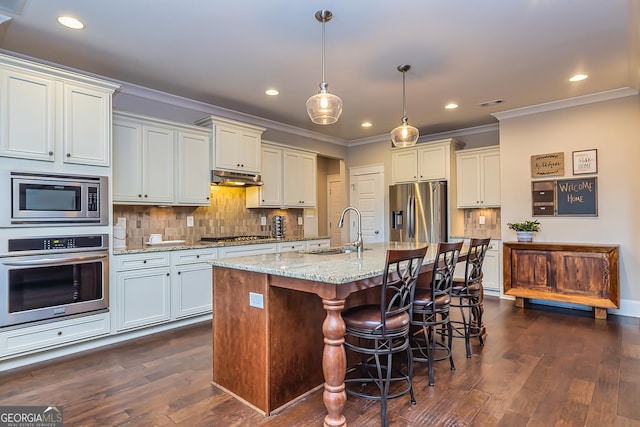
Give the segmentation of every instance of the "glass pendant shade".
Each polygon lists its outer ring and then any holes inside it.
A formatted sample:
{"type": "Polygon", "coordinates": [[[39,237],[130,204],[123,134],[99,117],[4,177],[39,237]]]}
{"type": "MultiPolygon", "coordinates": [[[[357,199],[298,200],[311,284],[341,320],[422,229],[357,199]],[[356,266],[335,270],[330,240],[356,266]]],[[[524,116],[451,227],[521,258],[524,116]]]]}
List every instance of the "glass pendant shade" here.
{"type": "Polygon", "coordinates": [[[405,79],[405,73],[412,67],[409,65],[398,65],[397,70],[403,73],[403,113],[402,124],[391,131],[391,140],[394,147],[409,147],[415,145],[419,137],[419,133],[418,129],[408,124],[408,120],[406,114],[406,102],[405,79]]]}
{"type": "Polygon", "coordinates": [[[315,15],[316,19],[322,24],[322,81],[320,84],[320,91],[316,94],[308,98],[306,102],[307,112],[313,123],[323,125],[329,125],[337,122],[342,112],[343,103],[339,97],[328,92],[328,85],[325,80],[325,23],[332,18],[332,13],[327,10],[318,10],[315,15]]]}
{"type": "Polygon", "coordinates": [[[338,120],[342,112],[342,101],[339,97],[328,92],[326,83],[320,85],[321,89],[317,94],[310,97],[306,103],[308,114],[313,123],[324,125],[333,124],[338,120]]]}
{"type": "Polygon", "coordinates": [[[403,121],[403,124],[395,128],[391,132],[391,138],[392,142],[395,147],[409,147],[415,145],[419,137],[419,133],[418,129],[414,127],[403,121]]]}

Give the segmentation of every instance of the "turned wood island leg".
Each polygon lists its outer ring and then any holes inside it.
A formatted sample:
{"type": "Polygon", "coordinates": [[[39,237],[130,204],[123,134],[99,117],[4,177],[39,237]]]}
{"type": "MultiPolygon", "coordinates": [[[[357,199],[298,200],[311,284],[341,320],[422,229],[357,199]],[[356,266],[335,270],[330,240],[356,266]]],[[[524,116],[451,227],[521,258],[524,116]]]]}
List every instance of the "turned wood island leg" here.
{"type": "Polygon", "coordinates": [[[327,315],[322,327],[324,338],[324,346],[322,363],[325,382],[323,396],[323,401],[328,413],[324,421],[324,426],[347,426],[343,412],[346,401],[346,394],[344,381],[346,373],[346,353],[343,345],[345,340],[346,327],[340,313],[344,309],[345,299],[322,299],[327,315]]]}

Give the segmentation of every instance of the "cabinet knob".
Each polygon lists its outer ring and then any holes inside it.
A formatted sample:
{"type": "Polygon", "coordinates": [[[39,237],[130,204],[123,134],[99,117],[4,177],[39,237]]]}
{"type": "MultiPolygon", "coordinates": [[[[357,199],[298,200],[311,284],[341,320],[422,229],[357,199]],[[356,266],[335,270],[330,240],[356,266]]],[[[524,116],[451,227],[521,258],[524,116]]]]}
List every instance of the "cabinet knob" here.
{"type": "Polygon", "coordinates": [[[138,197],[141,198],[142,196],[143,195],[139,194],[138,197]]]}
{"type": "Polygon", "coordinates": [[[143,263],[146,264],[147,262],[147,260],[143,260],[143,263]]]}
{"type": "Polygon", "coordinates": [[[170,276],[170,273],[166,273],[166,276],[170,276]]]}
{"type": "Polygon", "coordinates": [[[200,257],[200,255],[196,255],[196,258],[199,259],[200,257]]]}
{"type": "Polygon", "coordinates": [[[48,154],[50,156],[52,156],[54,154],[53,151],[49,151],[48,154]]]}
{"type": "Polygon", "coordinates": [[[179,271],[176,273],[179,275],[181,275],[181,272],[179,271]]]}
{"type": "Polygon", "coordinates": [[[62,334],[62,331],[58,331],[57,334],[59,336],[63,335],[62,334]]]}
{"type": "Polygon", "coordinates": [[[147,198],[148,196],[149,195],[145,194],[144,197],[147,198]]]}
{"type": "Polygon", "coordinates": [[[374,234],[378,235],[376,234],[379,234],[379,230],[375,230],[374,233],[374,234]]]}
{"type": "Polygon", "coordinates": [[[71,156],[70,152],[69,154],[68,152],[66,155],[67,158],[70,158],[71,156]]]}

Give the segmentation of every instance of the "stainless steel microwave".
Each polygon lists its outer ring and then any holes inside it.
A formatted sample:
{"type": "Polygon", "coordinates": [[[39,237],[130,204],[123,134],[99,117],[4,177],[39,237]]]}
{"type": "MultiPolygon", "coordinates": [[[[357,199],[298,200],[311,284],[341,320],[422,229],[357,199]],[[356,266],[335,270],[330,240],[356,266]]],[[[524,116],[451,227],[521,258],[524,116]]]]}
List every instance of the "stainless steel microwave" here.
{"type": "Polygon", "coordinates": [[[16,172],[10,172],[11,202],[11,215],[6,225],[36,225],[40,224],[79,225],[108,225],[108,219],[107,176],[88,176],[47,174],[16,172]]]}

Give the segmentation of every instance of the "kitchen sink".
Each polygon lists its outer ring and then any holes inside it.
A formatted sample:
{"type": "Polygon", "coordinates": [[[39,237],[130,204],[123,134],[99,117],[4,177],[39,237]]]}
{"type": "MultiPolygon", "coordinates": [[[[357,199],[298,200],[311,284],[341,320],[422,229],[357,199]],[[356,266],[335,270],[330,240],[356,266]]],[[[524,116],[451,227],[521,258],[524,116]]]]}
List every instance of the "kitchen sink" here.
{"type": "MultiPolygon", "coordinates": [[[[331,255],[357,252],[356,248],[352,246],[344,246],[342,247],[333,247],[317,249],[304,251],[303,253],[307,254],[320,255],[331,255]]],[[[372,249],[364,247],[363,250],[365,251],[372,249]]]]}

